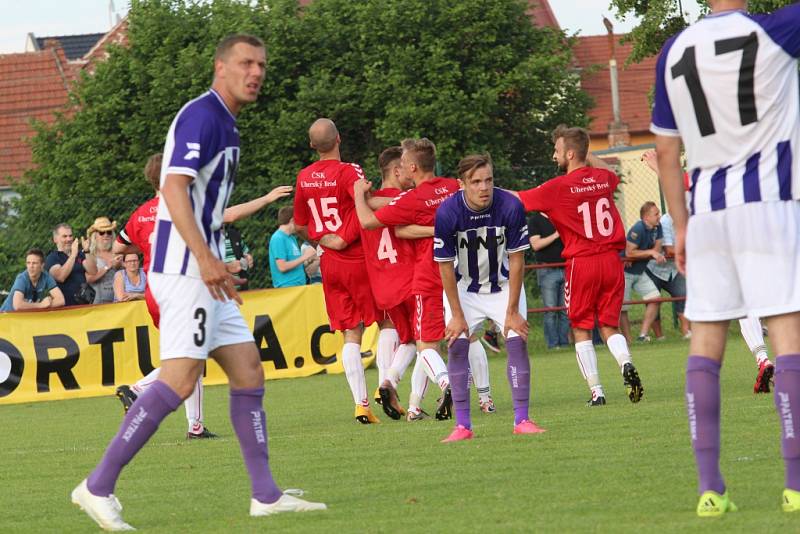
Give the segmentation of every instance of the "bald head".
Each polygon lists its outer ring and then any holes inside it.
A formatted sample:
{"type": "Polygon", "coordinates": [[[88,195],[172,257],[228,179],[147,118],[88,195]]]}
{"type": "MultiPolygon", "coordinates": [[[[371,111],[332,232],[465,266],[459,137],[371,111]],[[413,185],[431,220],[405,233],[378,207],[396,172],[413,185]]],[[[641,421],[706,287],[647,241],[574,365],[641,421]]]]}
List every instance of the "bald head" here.
{"type": "Polygon", "coordinates": [[[333,150],[336,146],[338,138],[338,131],[335,124],[332,120],[325,118],[320,118],[315,121],[309,129],[309,139],[311,147],[321,153],[325,153],[333,150]]]}

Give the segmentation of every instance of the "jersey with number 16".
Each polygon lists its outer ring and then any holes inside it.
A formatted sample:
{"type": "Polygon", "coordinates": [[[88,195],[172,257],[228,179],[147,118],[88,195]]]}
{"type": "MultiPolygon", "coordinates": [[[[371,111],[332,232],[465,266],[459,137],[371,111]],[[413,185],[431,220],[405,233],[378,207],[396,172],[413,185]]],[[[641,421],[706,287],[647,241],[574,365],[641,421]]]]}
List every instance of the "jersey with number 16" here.
{"type": "Polygon", "coordinates": [[[614,173],[607,170],[593,167],[582,167],[565,175],[554,178],[540,186],[529,190],[518,192],[526,211],[538,211],[546,213],[557,230],[564,245],[562,255],[565,259],[582,256],[589,256],[605,252],[621,250],[625,248],[625,233],[621,218],[614,202],[613,195],[619,183],[619,179],[614,173]]]}

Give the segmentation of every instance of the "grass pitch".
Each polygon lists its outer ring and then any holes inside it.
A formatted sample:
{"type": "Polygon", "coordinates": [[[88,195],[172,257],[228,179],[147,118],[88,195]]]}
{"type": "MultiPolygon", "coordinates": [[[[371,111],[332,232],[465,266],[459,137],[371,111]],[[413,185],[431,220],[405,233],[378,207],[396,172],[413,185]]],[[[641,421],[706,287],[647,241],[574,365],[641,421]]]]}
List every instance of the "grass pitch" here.
{"type": "MultiPolygon", "coordinates": [[[[532,416],[549,432],[534,436],[514,436],[504,356],[489,355],[496,415],[480,414],[472,391],[474,441],[441,445],[453,422],[394,422],[381,414],[381,425],[363,426],[354,422],[351,396],[343,375],[267,382],[266,404],[272,471],[282,488],[304,488],[307,498],[328,503],[328,512],[249,518],[249,483],[227,415],[227,386],[206,388],[206,422],[221,439],[186,442],[183,408],[171,416],[124,472],[115,491],[125,508],[124,519],[141,530],[156,532],[250,532],[265,530],[293,532],[621,532],[798,531],[800,518],[783,513],[779,506],[783,482],[778,423],[771,395],[756,396],[751,392],[757,368],[739,334],[732,334],[722,381],[723,403],[722,465],[731,495],[741,511],[716,520],[696,518],[696,479],[683,398],[686,343],[678,340],[631,347],[645,387],[644,401],[635,406],[626,399],[617,365],[605,348],[598,348],[599,366],[609,405],[595,408],[583,406],[590,395],[579,374],[572,351],[545,351],[536,343],[531,348],[533,379],[532,416]]],[[[116,397],[0,407],[0,501],[4,509],[0,521],[2,532],[90,532],[96,530],[93,522],[69,502],[69,492],[92,469],[121,422],[121,407],[116,397]]],[[[433,413],[436,394],[428,394],[426,408],[433,413]]],[[[376,371],[368,370],[368,385],[375,387],[376,371]]],[[[401,387],[401,399],[407,400],[408,382],[401,387]]]]}

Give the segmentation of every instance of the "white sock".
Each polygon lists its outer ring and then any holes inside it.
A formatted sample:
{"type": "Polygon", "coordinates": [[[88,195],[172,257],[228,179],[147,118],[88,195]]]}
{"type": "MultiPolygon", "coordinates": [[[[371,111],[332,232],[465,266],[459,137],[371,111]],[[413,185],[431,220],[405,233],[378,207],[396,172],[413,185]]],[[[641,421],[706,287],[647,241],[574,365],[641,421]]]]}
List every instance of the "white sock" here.
{"type": "Polygon", "coordinates": [[[378,385],[381,385],[387,376],[387,372],[392,363],[394,353],[399,343],[399,338],[396,329],[392,328],[386,328],[380,330],[377,342],[377,348],[376,363],[378,370],[378,385]]]}
{"type": "Polygon", "coordinates": [[[203,389],[202,374],[198,379],[192,392],[188,398],[184,402],[184,404],[190,432],[198,425],[203,425],[203,389]]]}
{"type": "Polygon", "coordinates": [[[468,356],[472,379],[475,385],[480,400],[485,401],[491,396],[491,392],[489,374],[487,354],[481,341],[474,341],[470,343],[468,356]]]}
{"type": "Polygon", "coordinates": [[[424,370],[430,380],[438,385],[442,391],[449,386],[449,376],[447,372],[447,367],[439,354],[435,349],[428,348],[421,351],[417,361],[422,360],[424,370]]]}
{"type": "Polygon", "coordinates": [[[387,377],[395,388],[404,375],[409,365],[414,359],[416,355],[416,347],[414,343],[407,343],[398,346],[394,353],[391,366],[387,372],[387,377]]]}
{"type": "Polygon", "coordinates": [[[575,343],[577,361],[582,375],[592,390],[599,387],[602,393],[602,387],[599,380],[599,376],[597,368],[597,359],[593,344],[591,340],[575,343]]]}
{"type": "Polygon", "coordinates": [[[739,320],[740,327],[742,336],[751,352],[756,360],[757,364],[760,365],[768,360],[767,348],[764,340],[762,328],[759,318],[753,317],[747,317],[739,320]]]}
{"type": "Polygon", "coordinates": [[[342,362],[348,383],[352,393],[355,405],[369,406],[369,402],[367,396],[365,376],[360,353],[360,345],[356,343],[345,343],[342,350],[342,362]]]}
{"type": "Polygon", "coordinates": [[[131,389],[138,395],[142,394],[153,382],[157,380],[160,373],[160,367],[156,368],[144,377],[131,386],[131,389]]]}
{"type": "Polygon", "coordinates": [[[621,334],[618,333],[611,336],[607,339],[607,346],[619,365],[621,370],[625,364],[631,362],[631,358],[629,348],[625,337],[621,334]]]}
{"type": "Polygon", "coordinates": [[[413,411],[419,411],[421,404],[426,392],[428,384],[428,377],[424,369],[424,364],[421,358],[417,357],[411,378],[411,393],[409,399],[409,409],[413,411]]]}

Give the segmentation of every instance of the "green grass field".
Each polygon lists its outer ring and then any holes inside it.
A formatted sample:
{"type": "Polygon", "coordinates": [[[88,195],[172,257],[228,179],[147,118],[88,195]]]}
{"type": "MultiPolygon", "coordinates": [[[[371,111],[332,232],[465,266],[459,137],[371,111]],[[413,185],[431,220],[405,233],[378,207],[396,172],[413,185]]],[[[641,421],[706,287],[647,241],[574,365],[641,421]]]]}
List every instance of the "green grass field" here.
{"type": "MultiPolygon", "coordinates": [[[[631,347],[647,393],[638,406],[627,401],[615,361],[603,347],[598,351],[600,370],[609,404],[596,409],[583,406],[589,393],[579,374],[573,352],[532,349],[533,391],[532,416],[549,432],[535,436],[514,436],[504,357],[490,355],[493,391],[498,410],[493,416],[472,412],[476,438],[470,442],[444,445],[438,442],[451,430],[453,422],[394,422],[383,416],[381,425],[365,426],[353,422],[351,397],[343,375],[268,382],[266,400],[273,474],[283,488],[304,488],[307,498],[328,503],[328,512],[249,518],[249,483],[227,415],[227,387],[209,387],[206,391],[206,422],[221,439],[199,442],[184,441],[185,423],[183,408],[170,417],[123,474],[116,491],[125,508],[124,519],[139,529],[156,532],[253,532],[259,530],[302,532],[551,532],[798,531],[800,519],[783,513],[778,505],[783,483],[778,421],[770,395],[753,396],[755,365],[741,338],[733,334],[723,375],[723,409],[722,462],[729,489],[741,511],[714,521],[695,517],[696,481],[683,400],[686,343],[678,340],[631,347]]],[[[121,407],[114,397],[0,407],[0,502],[4,507],[0,521],[1,532],[93,532],[94,523],[69,502],[69,492],[94,466],[120,423],[121,407]]],[[[368,370],[368,383],[375,388],[376,371],[368,370]]],[[[436,395],[430,395],[425,406],[432,412],[436,395]]],[[[407,383],[400,392],[407,399],[407,383]]]]}

